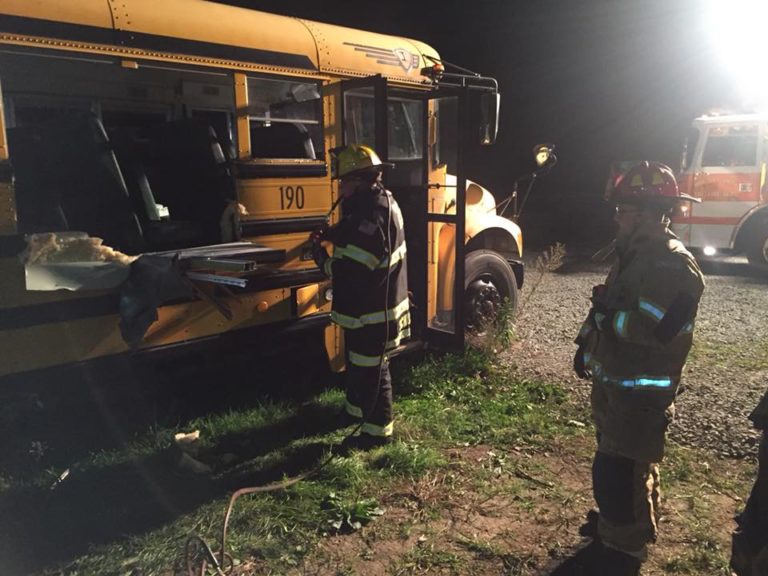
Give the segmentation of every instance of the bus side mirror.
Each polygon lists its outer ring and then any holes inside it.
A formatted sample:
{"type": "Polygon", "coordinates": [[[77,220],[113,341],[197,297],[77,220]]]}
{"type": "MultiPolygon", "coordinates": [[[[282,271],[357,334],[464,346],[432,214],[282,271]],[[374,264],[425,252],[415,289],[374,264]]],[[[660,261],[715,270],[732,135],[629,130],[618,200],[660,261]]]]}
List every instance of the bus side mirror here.
{"type": "Polygon", "coordinates": [[[537,168],[538,169],[546,167],[555,161],[554,152],[554,145],[550,144],[539,144],[534,147],[533,152],[537,168]]]}
{"type": "Polygon", "coordinates": [[[480,96],[480,145],[490,145],[495,143],[498,132],[498,128],[500,104],[500,95],[499,92],[485,93],[480,96]]]}

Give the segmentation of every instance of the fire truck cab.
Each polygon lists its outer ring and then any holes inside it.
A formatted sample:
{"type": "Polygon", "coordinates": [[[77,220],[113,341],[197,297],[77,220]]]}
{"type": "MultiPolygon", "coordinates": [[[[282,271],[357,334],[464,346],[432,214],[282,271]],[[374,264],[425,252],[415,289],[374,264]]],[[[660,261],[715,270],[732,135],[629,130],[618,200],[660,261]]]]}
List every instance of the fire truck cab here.
{"type": "Polygon", "coordinates": [[[684,148],[681,168],[678,179],[681,191],[701,199],[701,203],[683,205],[673,219],[673,230],[688,247],[702,250],[706,256],[723,251],[744,252],[752,266],[768,271],[768,188],[766,184],[766,164],[768,160],[768,115],[746,114],[742,115],[705,115],[694,120],[684,148]]]}

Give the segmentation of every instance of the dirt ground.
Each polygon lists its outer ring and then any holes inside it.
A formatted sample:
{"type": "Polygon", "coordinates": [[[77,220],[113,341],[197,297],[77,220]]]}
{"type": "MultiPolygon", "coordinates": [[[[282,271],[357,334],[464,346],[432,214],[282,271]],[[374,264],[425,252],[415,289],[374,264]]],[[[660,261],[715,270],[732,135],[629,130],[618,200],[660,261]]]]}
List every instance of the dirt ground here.
{"type": "MultiPolygon", "coordinates": [[[[578,536],[587,511],[593,506],[590,474],[594,441],[588,425],[540,450],[517,450],[512,446],[501,459],[486,446],[460,447],[450,452],[450,470],[392,487],[382,504],[387,513],[357,533],[326,537],[296,573],[321,575],[364,574],[368,576],[412,574],[547,575],[589,540],[578,536]]],[[[744,377],[758,383],[748,397],[731,385],[735,399],[721,403],[725,383],[734,382],[731,364],[710,367],[706,354],[693,359],[697,388],[682,403],[683,420],[673,430],[675,457],[661,465],[663,505],[658,539],[642,572],[645,576],[668,574],[726,575],[735,514],[742,508],[754,474],[754,435],[743,412],[764,385],[766,366],[751,366],[744,377]],[[714,444],[702,434],[696,422],[713,420],[736,423],[739,433],[714,444]],[[720,391],[716,404],[705,392],[709,383],[720,391]],[[743,450],[722,449],[737,443],[743,450]]],[[[589,287],[603,278],[606,270],[577,268],[545,277],[535,294],[521,294],[526,307],[516,327],[518,340],[504,356],[511,369],[523,376],[557,382],[572,394],[572,402],[588,413],[588,387],[570,375],[571,342],[588,307],[589,287]]],[[[717,344],[723,338],[731,344],[765,329],[759,326],[748,332],[733,324],[730,307],[743,308],[737,317],[753,317],[754,299],[766,300],[765,284],[740,270],[726,269],[724,274],[715,269],[701,307],[699,339],[717,344]],[[735,284],[750,297],[727,298],[735,284]],[[721,314],[723,301],[728,301],[729,314],[721,314]]]]}
{"type": "MultiPolygon", "coordinates": [[[[550,445],[547,450],[532,453],[511,451],[505,464],[491,473],[485,486],[473,485],[470,479],[489,471],[489,449],[483,445],[452,450],[450,470],[395,486],[381,505],[386,509],[385,515],[357,533],[327,537],[296,573],[329,576],[344,574],[364,574],[368,576],[386,576],[407,574],[548,575],[573,553],[590,541],[579,536],[578,530],[592,504],[590,485],[590,464],[593,441],[588,434],[580,434],[550,445]]],[[[703,534],[709,539],[701,544],[727,550],[734,514],[744,505],[737,496],[695,481],[691,483],[675,483],[665,494],[659,538],[643,571],[644,576],[674,573],[713,574],[722,572],[697,572],[695,563],[686,562],[703,534]]],[[[707,464],[707,473],[716,476],[730,473],[731,461],[712,461],[707,464]]]]}

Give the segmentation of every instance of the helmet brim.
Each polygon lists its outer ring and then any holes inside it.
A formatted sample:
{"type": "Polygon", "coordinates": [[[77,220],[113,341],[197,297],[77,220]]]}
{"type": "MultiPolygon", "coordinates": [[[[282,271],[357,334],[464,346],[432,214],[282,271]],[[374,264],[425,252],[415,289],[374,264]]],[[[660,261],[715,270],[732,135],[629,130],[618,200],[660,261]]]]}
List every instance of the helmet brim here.
{"type": "Polygon", "coordinates": [[[395,168],[395,164],[391,162],[382,162],[381,163],[373,166],[369,166],[348,172],[343,175],[336,175],[331,179],[342,179],[356,174],[375,171],[382,172],[385,168],[390,169],[395,168]]]}

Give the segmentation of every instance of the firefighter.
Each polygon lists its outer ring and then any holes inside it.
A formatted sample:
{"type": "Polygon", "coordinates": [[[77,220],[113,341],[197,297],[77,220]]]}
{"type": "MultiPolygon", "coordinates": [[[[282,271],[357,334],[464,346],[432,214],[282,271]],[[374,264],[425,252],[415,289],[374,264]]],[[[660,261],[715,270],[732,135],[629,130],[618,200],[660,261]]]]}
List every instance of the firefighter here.
{"type": "Polygon", "coordinates": [[[768,574],[768,391],[749,416],[754,426],[762,431],[762,436],[758,456],[758,474],[744,510],[737,518],[737,527],[732,536],[732,551],[730,563],[733,570],[738,576],[762,576],[768,574]]]}
{"type": "Polygon", "coordinates": [[[617,229],[614,245],[617,258],[604,283],[593,288],[591,309],[575,341],[578,346],[574,359],[574,369],[579,378],[592,380],[591,403],[597,435],[597,446],[592,468],[593,492],[598,508],[596,535],[586,573],[617,576],[639,574],[640,567],[647,555],[647,544],[656,540],[660,497],[658,464],[663,459],[666,431],[674,415],[674,402],[686,358],[692,343],[693,326],[704,284],[703,276],[694,258],[668,228],[671,213],[680,202],[698,200],[679,192],[673,173],[663,164],[646,161],[633,166],[606,191],[606,200],[615,204],[617,229]]]}
{"type": "Polygon", "coordinates": [[[315,231],[311,237],[314,261],[333,281],[332,321],[343,328],[347,363],[345,415],[362,421],[359,435],[348,440],[347,447],[366,449],[391,442],[393,433],[392,390],[387,353],[410,335],[410,319],[407,283],[406,248],[402,213],[391,193],[382,185],[382,171],[385,165],[371,148],[361,145],[351,145],[333,152],[343,215],[336,227],[315,231]],[[333,244],[333,253],[330,257],[323,245],[324,240],[333,244]]]}

